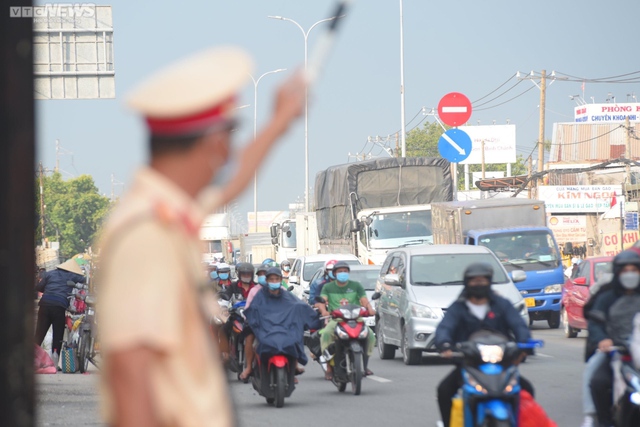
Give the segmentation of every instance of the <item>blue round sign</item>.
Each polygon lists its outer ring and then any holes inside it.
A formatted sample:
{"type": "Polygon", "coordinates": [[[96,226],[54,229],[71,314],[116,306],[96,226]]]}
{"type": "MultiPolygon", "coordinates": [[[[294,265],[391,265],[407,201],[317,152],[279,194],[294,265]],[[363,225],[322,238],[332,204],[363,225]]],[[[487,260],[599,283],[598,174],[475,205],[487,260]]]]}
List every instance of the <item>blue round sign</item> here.
{"type": "Polygon", "coordinates": [[[438,142],[438,150],[442,157],[453,163],[458,163],[465,160],[471,153],[472,147],[472,143],[471,139],[467,133],[457,128],[453,128],[446,131],[440,138],[438,142]]]}

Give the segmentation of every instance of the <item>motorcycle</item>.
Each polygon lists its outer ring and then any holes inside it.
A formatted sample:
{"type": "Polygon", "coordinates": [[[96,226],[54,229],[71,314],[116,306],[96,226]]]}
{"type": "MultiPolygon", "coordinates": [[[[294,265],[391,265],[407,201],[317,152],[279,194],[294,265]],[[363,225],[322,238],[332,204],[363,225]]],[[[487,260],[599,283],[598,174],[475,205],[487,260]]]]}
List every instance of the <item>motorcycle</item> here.
{"type": "Polygon", "coordinates": [[[295,388],[295,373],[296,361],[293,357],[281,354],[277,354],[268,357],[258,356],[254,358],[253,369],[253,374],[251,378],[253,388],[257,391],[259,395],[265,397],[268,404],[281,408],[284,406],[284,399],[290,397],[295,388]]]}
{"type": "Polygon", "coordinates": [[[358,305],[344,305],[330,313],[332,318],[338,320],[334,333],[336,338],[335,343],[335,353],[333,359],[333,375],[332,382],[340,392],[344,392],[348,383],[351,383],[353,395],[359,395],[361,391],[361,382],[364,375],[364,359],[367,346],[367,341],[369,330],[363,319],[369,314],[367,309],[358,305]]]}
{"type": "Polygon", "coordinates": [[[525,349],[539,348],[543,345],[542,341],[532,340],[526,343],[517,343],[511,342],[502,335],[487,331],[480,331],[472,336],[469,341],[457,345],[459,352],[454,353],[454,357],[462,357],[462,375],[463,379],[462,396],[464,419],[464,427],[514,427],[518,425],[519,414],[520,384],[520,375],[516,364],[525,349]]]}
{"type": "Polygon", "coordinates": [[[244,334],[243,334],[245,323],[244,309],[246,305],[246,301],[239,301],[232,304],[228,311],[229,316],[227,320],[229,327],[229,369],[233,372],[237,373],[239,381],[240,379],[239,375],[244,369],[245,358],[244,345],[244,334]]]}
{"type": "Polygon", "coordinates": [[[616,427],[635,427],[640,425],[640,372],[634,366],[630,355],[627,348],[618,346],[613,348],[610,352],[611,363],[614,374],[614,398],[613,417],[616,427]]]}

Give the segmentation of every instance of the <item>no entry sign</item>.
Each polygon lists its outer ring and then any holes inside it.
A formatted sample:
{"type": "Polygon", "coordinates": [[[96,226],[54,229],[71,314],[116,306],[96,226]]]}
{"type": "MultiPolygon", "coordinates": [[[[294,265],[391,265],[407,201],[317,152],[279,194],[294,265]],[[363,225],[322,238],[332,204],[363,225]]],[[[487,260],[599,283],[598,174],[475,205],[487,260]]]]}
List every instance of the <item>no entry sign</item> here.
{"type": "Polygon", "coordinates": [[[450,126],[455,127],[465,125],[471,116],[472,110],[471,103],[465,95],[457,92],[452,92],[445,95],[440,101],[438,105],[438,114],[441,121],[450,126]]]}

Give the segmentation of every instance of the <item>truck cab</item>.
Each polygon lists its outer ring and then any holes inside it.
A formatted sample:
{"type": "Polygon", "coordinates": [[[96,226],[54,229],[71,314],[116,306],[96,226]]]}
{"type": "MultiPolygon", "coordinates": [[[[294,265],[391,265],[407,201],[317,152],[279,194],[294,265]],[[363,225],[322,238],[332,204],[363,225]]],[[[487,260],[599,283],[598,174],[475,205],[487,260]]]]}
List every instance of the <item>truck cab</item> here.
{"type": "Polygon", "coordinates": [[[359,219],[357,235],[357,254],[362,263],[366,265],[382,265],[389,250],[413,245],[432,244],[433,240],[431,228],[431,210],[429,205],[409,206],[361,210],[358,214],[359,219]]]}
{"type": "Polygon", "coordinates": [[[275,223],[271,225],[270,232],[275,251],[276,260],[280,262],[284,260],[293,261],[297,256],[297,233],[296,222],[293,218],[289,220],[286,220],[281,223],[275,223]]]}

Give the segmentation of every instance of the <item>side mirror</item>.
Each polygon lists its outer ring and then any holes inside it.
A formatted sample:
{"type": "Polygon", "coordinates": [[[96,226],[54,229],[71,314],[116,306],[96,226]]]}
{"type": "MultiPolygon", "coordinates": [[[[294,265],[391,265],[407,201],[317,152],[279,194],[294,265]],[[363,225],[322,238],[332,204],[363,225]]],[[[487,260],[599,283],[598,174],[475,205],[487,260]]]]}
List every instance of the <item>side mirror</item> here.
{"type": "Polygon", "coordinates": [[[351,220],[350,225],[350,231],[353,233],[359,232],[361,230],[362,226],[361,222],[357,219],[353,219],[355,220],[351,220]]]}
{"type": "Polygon", "coordinates": [[[272,224],[270,227],[270,236],[273,238],[277,238],[278,226],[277,224],[272,224]]]}
{"type": "Polygon", "coordinates": [[[373,221],[373,218],[370,216],[369,216],[365,218],[364,221],[367,226],[371,225],[373,221]]]}
{"type": "Polygon", "coordinates": [[[521,270],[516,270],[511,273],[512,282],[517,283],[522,282],[527,279],[527,276],[525,272],[521,270]]]}
{"type": "Polygon", "coordinates": [[[307,295],[311,294],[310,293],[310,289],[304,289],[303,293],[307,295]]]}
{"type": "Polygon", "coordinates": [[[388,274],[384,276],[384,283],[389,286],[399,286],[401,285],[400,280],[398,274],[388,274]]]}
{"type": "Polygon", "coordinates": [[[272,236],[271,241],[273,245],[277,245],[278,243],[278,239],[277,237],[273,237],[272,236]]]}
{"type": "Polygon", "coordinates": [[[573,283],[576,285],[586,286],[586,277],[578,277],[573,280],[573,283]]]}
{"type": "Polygon", "coordinates": [[[300,284],[299,277],[297,276],[290,276],[289,279],[289,284],[295,285],[299,285],[300,284]]]}
{"type": "Polygon", "coordinates": [[[376,292],[372,295],[371,300],[377,300],[381,298],[381,294],[380,292],[376,292]]]}
{"type": "Polygon", "coordinates": [[[295,286],[291,285],[293,286],[289,286],[288,289],[288,291],[291,292],[295,289],[295,286]]]}

